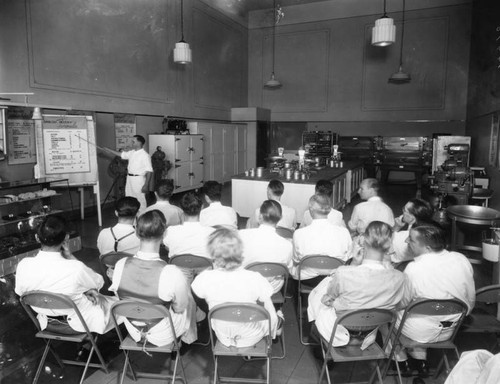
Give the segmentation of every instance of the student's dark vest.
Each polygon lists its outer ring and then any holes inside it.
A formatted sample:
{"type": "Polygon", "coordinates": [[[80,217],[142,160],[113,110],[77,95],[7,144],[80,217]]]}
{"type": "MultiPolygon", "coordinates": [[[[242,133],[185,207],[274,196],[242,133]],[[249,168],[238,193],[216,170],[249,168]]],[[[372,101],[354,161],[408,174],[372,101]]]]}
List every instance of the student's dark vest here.
{"type": "Polygon", "coordinates": [[[163,269],[168,264],[162,260],[144,260],[134,257],[130,257],[126,259],[121,278],[117,293],[120,299],[137,299],[149,302],[155,304],[165,304],[158,296],[159,279],[163,269]]]}

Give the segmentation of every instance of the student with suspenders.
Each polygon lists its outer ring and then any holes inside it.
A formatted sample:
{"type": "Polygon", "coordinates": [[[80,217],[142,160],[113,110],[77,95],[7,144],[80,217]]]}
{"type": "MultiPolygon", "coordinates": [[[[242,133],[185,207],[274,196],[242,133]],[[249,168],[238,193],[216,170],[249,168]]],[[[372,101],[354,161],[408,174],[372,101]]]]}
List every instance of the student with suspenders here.
{"type": "Polygon", "coordinates": [[[111,252],[123,252],[135,255],[139,249],[140,241],[135,232],[134,223],[140,207],[139,201],[133,197],[127,196],[118,200],[115,206],[115,214],[118,218],[118,222],[115,226],[103,229],[99,234],[97,241],[97,246],[101,255],[111,252]]]}

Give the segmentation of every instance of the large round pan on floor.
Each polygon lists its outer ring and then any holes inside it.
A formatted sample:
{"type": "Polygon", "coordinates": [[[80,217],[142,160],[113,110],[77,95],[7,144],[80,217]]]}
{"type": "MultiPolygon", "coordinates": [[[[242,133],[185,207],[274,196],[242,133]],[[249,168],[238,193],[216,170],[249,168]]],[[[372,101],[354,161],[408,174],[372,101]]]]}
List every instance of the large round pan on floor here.
{"type": "Polygon", "coordinates": [[[450,219],[455,219],[460,222],[471,224],[480,225],[493,225],[495,221],[500,220],[500,212],[491,208],[484,207],[480,206],[470,205],[455,205],[447,208],[447,213],[450,219]]]}

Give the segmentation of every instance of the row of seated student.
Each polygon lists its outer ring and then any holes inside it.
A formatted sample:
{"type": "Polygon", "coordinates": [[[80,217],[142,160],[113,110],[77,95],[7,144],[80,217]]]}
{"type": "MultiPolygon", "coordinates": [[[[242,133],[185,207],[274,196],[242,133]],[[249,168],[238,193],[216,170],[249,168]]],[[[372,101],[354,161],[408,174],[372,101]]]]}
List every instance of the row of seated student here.
{"type": "MultiPolygon", "coordinates": [[[[359,191],[362,199],[367,201],[356,206],[348,225],[356,236],[353,243],[349,231],[338,223],[338,215],[332,214],[330,195],[319,192],[309,199],[310,224],[295,230],[291,242],[277,235],[276,228],[283,218],[283,205],[273,197],[266,200],[256,212],[258,227],[235,231],[233,218],[228,223],[207,225],[201,223],[202,201],[195,193],[187,193],[181,198],[182,217],[170,223],[161,209],[149,209],[137,219],[135,230],[133,226],[138,207],[133,198],[127,197],[117,202],[118,225],[100,233],[98,243],[100,251],[123,251],[119,248],[128,239],[138,239],[138,249],[128,249],[133,256],[120,260],[110,274],[114,296],[106,296],[99,293],[103,285],[102,277],[77,260],[67,249],[66,223],[61,217],[48,216],[39,228],[37,236],[43,247],[36,257],[21,260],[16,277],[16,292],[20,295],[32,290],[45,290],[69,295],[77,305],[92,331],[102,334],[110,329],[109,306],[119,298],[138,298],[170,303],[176,332],[187,344],[196,340],[196,306],[191,293],[208,303],[209,308],[224,302],[261,302],[270,313],[273,337],[278,330],[279,317],[270,300],[271,295],[282,287],[280,279],[267,280],[259,274],[241,268],[254,261],[274,261],[287,265],[293,278],[297,278],[297,266],[302,257],[312,254],[324,254],[344,260],[352,259],[351,265],[338,268],[327,278],[321,277],[312,269],[301,276],[307,284],[317,285],[310,295],[308,314],[322,336],[328,339],[337,312],[355,308],[378,307],[401,310],[413,300],[420,297],[441,299],[458,298],[466,303],[470,312],[474,304],[474,284],[471,265],[463,255],[445,250],[445,237],[442,229],[420,218],[432,212],[425,202],[414,199],[405,206],[402,217],[384,222],[378,193],[378,185],[369,179],[363,181],[359,191]],[[196,275],[196,271],[180,269],[160,259],[159,250],[162,244],[168,248],[170,256],[189,253],[210,258],[215,268],[196,275]],[[390,260],[394,250],[394,229],[405,224],[409,224],[406,246],[414,260],[403,273],[393,269],[390,260]],[[377,211],[377,220],[369,222],[366,212],[377,211]]],[[[455,318],[408,320],[403,334],[420,342],[439,341],[453,329],[455,318]]],[[[225,328],[214,325],[216,334],[225,345],[251,345],[266,332],[265,327],[246,329],[240,324],[225,328]]],[[[148,337],[151,344],[162,345],[169,342],[168,324],[161,322],[151,327],[148,337]]],[[[65,328],[81,332],[81,325],[73,314],[41,313],[42,328],[53,323],[53,315],[66,317],[65,328]]],[[[207,193],[206,201],[215,208],[208,217],[220,217],[220,185],[214,185],[215,193],[207,193]]],[[[427,367],[425,350],[412,350],[411,354],[421,374],[425,375],[427,367]]],[[[411,371],[405,351],[397,351],[395,356],[405,374],[411,371]]],[[[165,194],[159,185],[157,206],[161,205],[162,197],[171,194],[170,183],[165,183],[165,194]]],[[[140,339],[141,333],[134,324],[126,321],[126,326],[132,337],[140,339]]],[[[336,336],[337,346],[348,338],[348,330],[336,336]]]]}

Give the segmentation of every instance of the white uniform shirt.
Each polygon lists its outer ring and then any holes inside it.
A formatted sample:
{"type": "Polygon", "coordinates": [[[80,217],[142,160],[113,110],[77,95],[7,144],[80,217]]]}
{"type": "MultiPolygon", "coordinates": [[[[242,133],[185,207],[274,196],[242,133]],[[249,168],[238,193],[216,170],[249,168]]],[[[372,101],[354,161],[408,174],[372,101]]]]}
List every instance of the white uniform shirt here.
{"type": "Polygon", "coordinates": [[[172,204],[169,201],[159,200],[156,203],[150,206],[145,209],[144,213],[150,211],[155,210],[159,210],[164,214],[168,228],[170,226],[178,225],[182,224],[183,220],[183,213],[182,209],[172,204]]]}
{"type": "MultiPolygon", "coordinates": [[[[275,201],[279,203],[282,209],[282,219],[277,223],[277,227],[281,227],[288,228],[294,231],[297,225],[296,214],[295,209],[287,206],[276,200],[275,201]]],[[[247,228],[256,228],[259,226],[258,219],[260,212],[260,207],[255,210],[253,217],[249,218],[247,224],[247,228]]]]}
{"type": "Polygon", "coordinates": [[[354,208],[348,226],[352,231],[356,231],[360,234],[364,232],[367,226],[374,221],[381,221],[386,223],[392,227],[394,226],[394,217],[391,208],[381,200],[381,198],[377,196],[373,196],[366,201],[358,204],[354,208]]]}
{"type": "Polygon", "coordinates": [[[178,225],[167,228],[166,235],[163,242],[169,250],[169,257],[181,254],[191,254],[208,258],[211,258],[207,250],[208,238],[215,228],[203,226],[200,222],[185,222],[181,225],[178,225]]]}
{"type": "MultiPolygon", "coordinates": [[[[328,221],[332,223],[334,225],[336,225],[344,227],[346,226],[344,221],[342,212],[339,211],[332,208],[329,214],[328,215],[328,221]]],[[[302,221],[300,225],[301,229],[302,228],[311,224],[313,220],[311,216],[310,211],[307,209],[304,213],[302,221]]]]}
{"type": "MultiPolygon", "coordinates": [[[[270,299],[273,293],[272,287],[264,277],[256,272],[240,269],[228,271],[216,269],[204,271],[194,279],[191,287],[194,293],[201,299],[205,299],[210,309],[217,305],[230,302],[243,303],[253,303],[262,302],[270,315],[271,323],[271,331],[274,335],[277,323],[277,315],[270,299]]],[[[249,347],[255,344],[268,334],[269,326],[267,322],[251,323],[234,323],[214,320],[212,326],[219,340],[226,346],[249,347]]]]}
{"type": "MultiPolygon", "coordinates": [[[[170,312],[176,335],[178,337],[182,335],[182,340],[187,343],[191,343],[196,340],[195,304],[190,292],[189,287],[183,273],[175,266],[171,265],[167,265],[163,269],[160,275],[158,287],[158,297],[165,302],[171,302],[172,306],[170,312]]],[[[163,319],[149,330],[147,336],[147,340],[157,346],[162,346],[173,342],[170,326],[167,319],[163,319]]],[[[118,290],[126,260],[126,258],[118,261],[115,267],[112,284],[108,290],[116,293],[118,290]]],[[[130,335],[137,343],[141,338],[141,332],[136,328],[127,320],[125,320],[126,327],[130,335]]],[[[148,253],[139,251],[135,257],[144,260],[160,260],[159,254],[155,253],[148,253]]]]}
{"type": "Polygon", "coordinates": [[[142,148],[138,150],[125,151],[121,152],[121,158],[128,161],[128,166],[127,170],[129,174],[136,175],[143,175],[148,172],[153,172],[152,166],[151,159],[150,155],[142,148]]]}
{"type": "Polygon", "coordinates": [[[393,236],[393,240],[392,244],[393,248],[393,252],[391,255],[391,261],[394,263],[399,263],[404,261],[413,260],[413,255],[406,241],[409,235],[408,229],[403,231],[395,232],[393,236]]]}
{"type": "MultiPolygon", "coordinates": [[[[21,260],[17,267],[15,292],[20,296],[30,291],[40,290],[67,295],[73,300],[81,313],[91,332],[104,333],[113,327],[109,314],[112,303],[117,300],[113,297],[104,297],[105,310],[100,305],[95,305],[83,294],[92,289],[99,290],[103,285],[104,281],[102,277],[80,261],[66,259],[58,252],[40,251],[35,257],[28,257],[21,260]]],[[[39,314],[38,318],[41,326],[44,330],[48,322],[46,316],[60,316],[67,315],[68,324],[76,331],[85,332],[84,328],[73,310],[47,310],[40,308],[34,308],[39,314]]]]}
{"type": "MultiPolygon", "coordinates": [[[[294,254],[293,258],[295,264],[291,271],[292,276],[298,280],[298,270],[297,265],[301,259],[306,256],[315,254],[331,256],[342,260],[347,261],[350,256],[350,252],[352,244],[351,236],[346,228],[333,225],[326,219],[315,219],[311,224],[306,227],[297,229],[294,234],[293,238],[294,254]]],[[[312,269],[304,268],[301,273],[301,279],[309,279],[318,276],[318,273],[312,269]]]]}
{"type": "MultiPolygon", "coordinates": [[[[139,250],[140,242],[139,238],[136,236],[135,229],[132,225],[128,224],[118,223],[112,228],[116,238],[119,239],[130,233],[133,233],[118,242],[117,251],[120,252],[124,252],[133,255],[139,250]]],[[[99,233],[97,241],[97,247],[101,255],[111,252],[114,252],[114,247],[115,241],[110,228],[105,228],[99,233]]]]}
{"type": "MultiPolygon", "coordinates": [[[[293,250],[291,242],[283,238],[277,234],[275,228],[269,225],[261,224],[259,228],[239,230],[239,233],[242,240],[244,249],[243,254],[244,258],[243,262],[243,266],[256,262],[271,262],[284,264],[289,270],[292,265],[292,258],[293,250]]],[[[282,278],[269,278],[268,280],[273,287],[274,294],[279,291],[283,285],[284,281],[282,278]]]]}
{"type": "MultiPolygon", "coordinates": [[[[475,289],[472,266],[465,256],[459,253],[443,250],[442,252],[425,254],[415,257],[415,261],[408,264],[404,272],[407,276],[411,287],[405,294],[406,303],[419,298],[438,299],[458,299],[467,304],[469,312],[475,305],[475,289]]],[[[403,334],[415,341],[426,343],[440,340],[443,331],[447,329],[451,332],[451,328],[445,328],[441,327],[441,321],[456,321],[457,315],[445,316],[419,316],[415,315],[408,318],[405,323],[403,334]]]]}
{"type": "Polygon", "coordinates": [[[233,229],[237,229],[237,215],[235,210],[231,207],[224,206],[219,202],[212,202],[208,207],[201,210],[200,217],[200,223],[205,226],[211,226],[221,225],[229,227],[233,229]]]}

